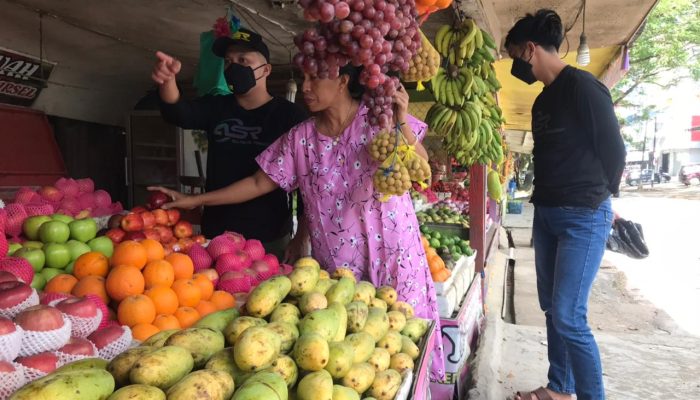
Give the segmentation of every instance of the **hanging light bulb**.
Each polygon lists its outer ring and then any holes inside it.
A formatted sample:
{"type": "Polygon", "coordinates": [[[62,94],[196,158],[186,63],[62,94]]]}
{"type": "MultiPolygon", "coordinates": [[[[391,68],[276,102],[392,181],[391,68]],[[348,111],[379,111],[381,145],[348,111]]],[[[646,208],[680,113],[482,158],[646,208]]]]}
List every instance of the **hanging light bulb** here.
{"type": "Polygon", "coordinates": [[[585,32],[586,8],[586,0],[583,0],[583,23],[579,46],[577,50],[577,56],[576,60],[577,64],[583,66],[587,66],[590,62],[590,51],[589,47],[587,43],[587,38],[585,32]]]}
{"type": "Polygon", "coordinates": [[[286,86],[286,99],[290,102],[294,103],[295,101],[296,96],[297,92],[297,85],[294,79],[290,78],[287,83],[286,86]]]}

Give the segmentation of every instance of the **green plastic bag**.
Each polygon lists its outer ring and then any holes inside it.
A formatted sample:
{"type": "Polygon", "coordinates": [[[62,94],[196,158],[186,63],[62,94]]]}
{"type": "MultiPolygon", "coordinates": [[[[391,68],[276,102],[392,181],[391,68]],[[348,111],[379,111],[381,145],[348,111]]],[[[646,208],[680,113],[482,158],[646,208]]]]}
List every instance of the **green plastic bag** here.
{"type": "Polygon", "coordinates": [[[208,31],[200,34],[200,54],[197,72],[194,79],[194,86],[196,87],[198,96],[211,95],[226,95],[231,94],[223,75],[224,61],[222,58],[216,56],[212,51],[212,46],[215,40],[214,31],[208,31]]]}

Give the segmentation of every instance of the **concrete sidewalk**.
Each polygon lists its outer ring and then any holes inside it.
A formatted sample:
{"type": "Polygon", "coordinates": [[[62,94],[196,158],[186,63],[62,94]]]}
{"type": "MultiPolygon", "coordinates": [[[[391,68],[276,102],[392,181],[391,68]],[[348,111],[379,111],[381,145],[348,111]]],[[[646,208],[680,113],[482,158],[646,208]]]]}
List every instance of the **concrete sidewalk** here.
{"type": "MultiPolygon", "coordinates": [[[[603,364],[607,398],[612,400],[673,399],[700,399],[700,338],[688,334],[679,329],[665,313],[644,300],[630,295],[626,290],[625,275],[604,261],[593,288],[589,306],[589,321],[599,345],[603,364]]],[[[474,386],[470,393],[470,399],[506,399],[518,390],[530,390],[545,384],[548,366],[544,317],[539,308],[535,284],[534,251],[530,248],[532,207],[528,203],[522,215],[515,219],[507,218],[503,226],[511,226],[516,246],[515,256],[516,262],[514,281],[515,324],[507,323],[501,319],[504,273],[508,250],[503,240],[499,249],[495,249],[488,268],[489,288],[486,302],[487,320],[474,363],[474,386]]]]}

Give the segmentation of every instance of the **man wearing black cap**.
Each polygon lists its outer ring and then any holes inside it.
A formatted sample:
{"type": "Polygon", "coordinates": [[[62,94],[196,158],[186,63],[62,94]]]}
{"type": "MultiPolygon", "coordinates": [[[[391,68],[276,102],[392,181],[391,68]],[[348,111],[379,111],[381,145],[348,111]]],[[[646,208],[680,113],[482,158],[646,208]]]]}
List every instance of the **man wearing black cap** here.
{"type": "MultiPolygon", "coordinates": [[[[206,96],[190,101],[181,99],[175,78],[182,65],[177,59],[161,52],[156,53],[158,60],[152,72],[152,79],[158,84],[161,101],[161,114],[165,120],[182,128],[206,130],[208,139],[207,170],[206,190],[211,191],[221,188],[250,175],[259,169],[254,158],[282,135],[306,118],[306,113],[298,106],[284,99],[271,96],[267,89],[267,78],[270,74],[269,51],[259,34],[245,29],[241,29],[236,32],[217,38],[211,50],[218,56],[224,58],[224,77],[233,95],[215,96],[206,96]]],[[[279,189],[267,195],[242,204],[206,207],[202,217],[202,228],[204,236],[211,238],[225,231],[234,231],[263,242],[268,250],[280,257],[289,241],[292,225],[292,214],[288,196],[283,190],[279,189]]]]}

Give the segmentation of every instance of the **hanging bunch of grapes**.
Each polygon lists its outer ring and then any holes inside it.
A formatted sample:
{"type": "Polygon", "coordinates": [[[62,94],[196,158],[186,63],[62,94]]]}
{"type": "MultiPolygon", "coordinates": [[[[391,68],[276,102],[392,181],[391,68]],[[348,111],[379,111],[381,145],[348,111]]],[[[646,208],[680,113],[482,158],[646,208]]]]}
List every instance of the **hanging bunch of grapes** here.
{"type": "Polygon", "coordinates": [[[389,128],[393,119],[392,103],[395,92],[399,84],[398,78],[387,76],[391,72],[407,72],[409,63],[420,47],[421,39],[416,19],[417,14],[414,0],[299,0],[306,20],[319,23],[294,39],[299,51],[293,60],[305,73],[322,78],[338,78],[340,68],[350,63],[357,67],[363,66],[359,82],[367,88],[364,97],[364,101],[370,111],[370,123],[385,129],[389,128]]]}

